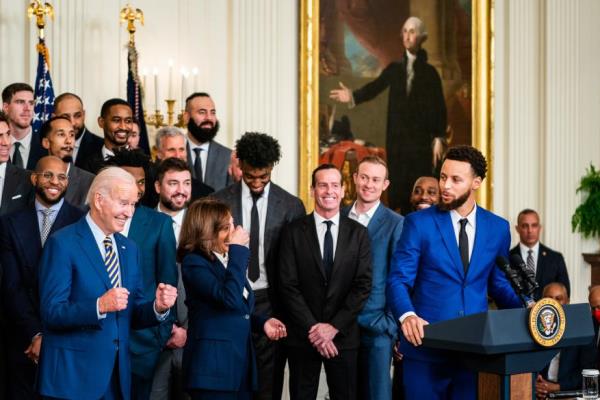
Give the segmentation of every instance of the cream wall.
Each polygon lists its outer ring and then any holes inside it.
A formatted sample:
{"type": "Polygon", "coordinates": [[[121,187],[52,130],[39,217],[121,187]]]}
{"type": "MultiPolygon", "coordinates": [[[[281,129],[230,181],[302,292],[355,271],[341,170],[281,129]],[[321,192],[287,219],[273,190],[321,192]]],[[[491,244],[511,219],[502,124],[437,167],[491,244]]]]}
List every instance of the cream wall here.
{"type": "MultiPolygon", "coordinates": [[[[530,207],[540,210],[544,225],[543,242],[564,253],[572,281],[574,301],[585,301],[590,272],[579,253],[598,249],[598,241],[584,241],[570,230],[570,218],[581,197],[574,193],[578,180],[591,160],[600,165],[600,52],[596,51],[600,30],[600,3],[596,0],[497,0],[495,10],[495,128],[493,161],[494,175],[494,209],[513,223],[521,208],[530,207]]],[[[200,88],[212,93],[223,126],[218,140],[230,146],[246,130],[265,131],[278,138],[282,145],[284,157],[274,173],[274,180],[295,193],[297,189],[297,153],[298,1],[262,0],[139,0],[132,3],[145,11],[146,23],[136,34],[141,67],[159,66],[164,76],[169,58],[174,59],[176,66],[198,67],[200,71],[200,88]]],[[[95,120],[103,101],[109,97],[125,95],[127,33],[118,21],[118,13],[126,2],[115,0],[92,1],[52,0],[57,15],[47,32],[52,61],[52,71],[56,92],[73,91],[82,95],[88,112],[86,120],[89,127],[98,132],[95,120]]],[[[24,12],[29,1],[0,0],[0,87],[18,80],[33,81],[37,61],[35,51],[36,31],[24,12]]],[[[163,78],[161,92],[165,95],[167,82],[163,78]]],[[[179,101],[179,82],[176,78],[176,97],[179,101]]]]}

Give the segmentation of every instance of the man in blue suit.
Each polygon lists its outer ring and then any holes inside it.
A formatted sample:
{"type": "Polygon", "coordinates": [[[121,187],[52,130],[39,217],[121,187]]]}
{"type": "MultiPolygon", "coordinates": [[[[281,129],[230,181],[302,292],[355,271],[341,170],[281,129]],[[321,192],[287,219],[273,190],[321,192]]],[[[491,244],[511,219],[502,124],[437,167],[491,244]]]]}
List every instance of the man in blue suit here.
{"type": "Polygon", "coordinates": [[[41,352],[38,384],[41,395],[52,398],[77,399],[130,399],[131,375],[129,344],[130,329],[151,327],[166,318],[170,307],[174,305],[177,293],[173,286],[161,282],[157,287],[154,300],[146,301],[142,285],[141,256],[134,242],[119,234],[133,213],[138,194],[134,177],[121,168],[110,167],[101,171],[94,180],[88,194],[90,210],[86,217],[54,234],[46,243],[40,265],[40,298],[44,343],[41,352]]]}
{"type": "Polygon", "coordinates": [[[384,160],[376,156],[367,156],[361,160],[353,177],[356,189],[357,199],[351,208],[344,209],[343,214],[367,227],[371,244],[372,266],[372,286],[370,295],[358,318],[358,322],[361,329],[358,368],[358,391],[360,400],[386,400],[392,398],[392,389],[389,371],[391,364],[393,346],[398,333],[398,325],[391,312],[386,306],[385,290],[392,254],[402,231],[403,217],[381,204],[380,197],[389,185],[387,165],[384,160]]]}
{"type": "Polygon", "coordinates": [[[507,221],[476,205],[475,194],[486,174],[487,164],[481,152],[471,146],[459,146],[449,149],[441,169],[440,180],[441,199],[438,205],[408,215],[405,219],[402,234],[394,253],[387,289],[388,302],[396,319],[400,321],[402,332],[400,351],[404,356],[404,375],[406,399],[474,399],[476,394],[476,375],[462,367],[459,362],[441,352],[419,347],[422,343],[424,325],[486,311],[488,293],[500,307],[518,307],[522,304],[501,271],[495,264],[496,257],[508,255],[510,240],[509,225],[507,221]]]}
{"type": "MultiPolygon", "coordinates": [[[[153,297],[156,286],[161,282],[177,287],[178,273],[176,262],[176,242],[172,226],[172,219],[165,214],[137,204],[133,216],[125,225],[122,234],[133,241],[139,249],[142,257],[140,265],[142,278],[142,290],[145,300],[149,302],[153,297]]],[[[132,365],[132,399],[149,400],[152,386],[152,381],[161,351],[171,336],[173,325],[176,316],[174,311],[170,316],[158,326],[140,330],[132,331],[130,345],[132,365]]],[[[121,149],[115,151],[115,155],[107,159],[106,164],[119,167],[130,173],[136,180],[139,200],[143,197],[145,188],[145,173],[149,166],[149,157],[140,149],[133,150],[121,149]]]]}
{"type": "Polygon", "coordinates": [[[57,157],[47,156],[39,160],[36,169],[31,178],[36,193],[35,203],[22,210],[6,215],[0,219],[0,262],[3,268],[2,291],[4,312],[10,328],[5,330],[9,368],[8,370],[7,391],[8,397],[12,399],[37,399],[34,382],[42,339],[38,287],[38,264],[41,257],[42,248],[47,237],[64,226],[74,223],[82,217],[84,212],[68,203],[64,198],[68,182],[66,164],[57,157]]]}

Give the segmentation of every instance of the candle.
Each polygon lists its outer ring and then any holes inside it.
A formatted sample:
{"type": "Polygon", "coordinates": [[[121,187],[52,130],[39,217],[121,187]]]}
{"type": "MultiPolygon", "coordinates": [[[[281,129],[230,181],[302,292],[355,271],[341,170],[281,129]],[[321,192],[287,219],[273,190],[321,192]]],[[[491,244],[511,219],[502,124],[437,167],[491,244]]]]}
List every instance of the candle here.
{"type": "Polygon", "coordinates": [[[199,72],[197,67],[195,67],[192,69],[193,79],[193,92],[198,92],[199,89],[198,84],[198,72],[199,72]]]}
{"type": "Polygon", "coordinates": [[[159,110],[159,94],[158,75],[158,70],[159,69],[155,68],[153,70],[154,79],[155,99],[155,110],[159,110]]]}
{"type": "Polygon", "coordinates": [[[182,68],[181,69],[181,108],[183,109],[185,104],[185,100],[187,95],[187,72],[184,67],[182,68]]]}
{"type": "Polygon", "coordinates": [[[173,99],[173,71],[174,61],[171,59],[169,59],[168,64],[169,81],[168,82],[168,99],[173,99]]]}
{"type": "Polygon", "coordinates": [[[148,91],[147,90],[147,81],[148,69],[146,68],[144,68],[142,72],[142,87],[144,92],[148,91]]]}

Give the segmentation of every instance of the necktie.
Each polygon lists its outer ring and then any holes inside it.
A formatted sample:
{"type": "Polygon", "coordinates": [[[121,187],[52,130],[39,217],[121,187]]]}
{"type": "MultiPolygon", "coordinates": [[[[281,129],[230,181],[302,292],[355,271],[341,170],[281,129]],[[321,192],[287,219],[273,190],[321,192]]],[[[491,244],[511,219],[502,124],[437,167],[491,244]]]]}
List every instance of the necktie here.
{"type": "Polygon", "coordinates": [[[259,266],[259,247],[260,225],[257,204],[258,199],[261,197],[262,193],[258,193],[258,194],[251,192],[253,204],[251,209],[250,244],[250,259],[248,275],[249,279],[253,282],[256,282],[260,275],[259,266]]]}
{"type": "Polygon", "coordinates": [[[104,260],[105,266],[106,266],[110,281],[113,288],[120,286],[120,277],[118,257],[114,251],[112,241],[108,236],[104,238],[103,242],[106,252],[104,260]]]}
{"type": "Polygon", "coordinates": [[[329,279],[331,275],[332,270],[334,261],[333,240],[331,231],[331,227],[333,223],[332,221],[323,221],[323,223],[327,225],[327,229],[324,237],[323,260],[324,265],[327,278],[329,279]]]}
{"type": "Polygon", "coordinates": [[[44,246],[45,242],[47,239],[52,226],[51,221],[51,216],[54,211],[55,210],[49,209],[40,210],[43,215],[42,222],[42,228],[40,236],[41,240],[42,247],[44,246]]]}
{"type": "Polygon", "coordinates": [[[526,259],[527,268],[533,272],[535,275],[536,270],[535,263],[533,257],[533,251],[534,250],[530,249],[528,251],[527,261],[526,259]]]}
{"type": "Polygon", "coordinates": [[[465,217],[459,221],[460,225],[459,238],[459,249],[464,271],[467,272],[469,265],[469,245],[468,238],[466,232],[466,225],[468,221],[465,217]]]}
{"type": "Polygon", "coordinates": [[[23,168],[24,168],[23,161],[20,151],[21,144],[20,142],[16,142],[12,145],[14,146],[14,151],[12,159],[12,164],[18,167],[23,168]]]}
{"type": "Polygon", "coordinates": [[[203,150],[202,148],[197,147],[193,149],[193,150],[196,156],[194,163],[194,166],[195,178],[201,182],[203,182],[203,171],[202,167],[201,156],[200,155],[203,150]]]}

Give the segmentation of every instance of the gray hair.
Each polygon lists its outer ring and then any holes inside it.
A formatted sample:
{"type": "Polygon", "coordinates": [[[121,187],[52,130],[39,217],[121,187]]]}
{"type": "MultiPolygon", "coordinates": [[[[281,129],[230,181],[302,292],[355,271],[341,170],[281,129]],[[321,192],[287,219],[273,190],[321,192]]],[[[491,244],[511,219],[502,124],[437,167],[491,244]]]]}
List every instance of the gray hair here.
{"type": "Polygon", "coordinates": [[[414,16],[410,16],[403,25],[405,26],[410,22],[414,23],[417,28],[419,32],[419,41],[421,44],[427,40],[428,34],[424,22],[419,18],[414,16]]]}
{"type": "Polygon", "coordinates": [[[160,150],[162,139],[166,137],[171,137],[182,136],[185,140],[185,135],[182,129],[173,126],[167,126],[159,129],[156,134],[155,141],[156,148],[160,150]]]}
{"type": "Polygon", "coordinates": [[[93,203],[94,194],[99,193],[105,197],[112,196],[113,189],[119,184],[130,184],[135,186],[136,184],[135,178],[127,171],[119,167],[111,167],[113,166],[102,169],[94,179],[88,191],[86,199],[86,203],[91,207],[93,203]]]}

